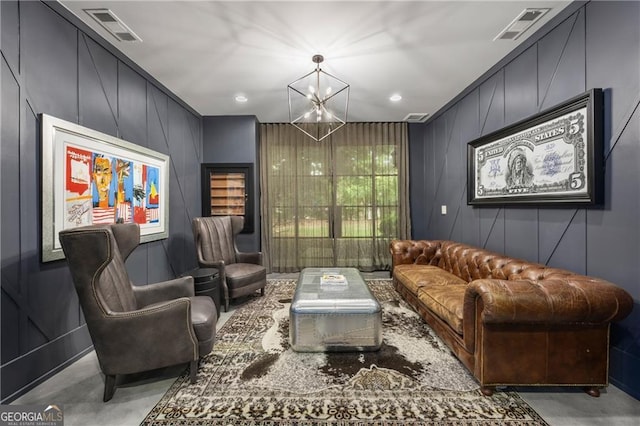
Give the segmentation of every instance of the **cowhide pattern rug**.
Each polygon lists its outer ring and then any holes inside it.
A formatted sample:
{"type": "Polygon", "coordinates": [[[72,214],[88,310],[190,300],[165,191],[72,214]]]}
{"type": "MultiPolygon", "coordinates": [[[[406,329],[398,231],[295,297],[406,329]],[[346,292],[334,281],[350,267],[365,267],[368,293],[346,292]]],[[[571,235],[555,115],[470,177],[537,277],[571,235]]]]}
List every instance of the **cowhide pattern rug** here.
{"type": "Polygon", "coordinates": [[[363,352],[298,353],[289,346],[289,308],[295,288],[295,280],[269,280],[264,297],[253,296],[238,308],[218,332],[213,352],[200,362],[197,384],[190,384],[187,371],[180,377],[141,424],[146,425],[375,425],[425,424],[540,425],[547,424],[514,392],[499,392],[489,398],[482,395],[474,378],[416,313],[396,293],[390,280],[371,280],[367,283],[383,309],[383,344],[379,351],[363,352]]]}

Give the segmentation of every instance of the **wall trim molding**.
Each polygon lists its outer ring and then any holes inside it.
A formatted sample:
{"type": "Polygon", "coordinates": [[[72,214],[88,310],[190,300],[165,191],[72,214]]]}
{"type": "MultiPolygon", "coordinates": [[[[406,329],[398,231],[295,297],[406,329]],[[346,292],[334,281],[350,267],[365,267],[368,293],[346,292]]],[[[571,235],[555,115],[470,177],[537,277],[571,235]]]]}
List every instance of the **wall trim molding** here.
{"type": "Polygon", "coordinates": [[[19,380],[10,380],[6,376],[28,371],[33,379],[19,388],[2,389],[2,396],[6,395],[0,402],[0,404],[7,404],[37,386],[64,369],[93,350],[93,345],[86,324],[84,324],[63,335],[8,362],[0,367],[3,387],[20,382],[19,380]],[[76,353],[74,355],[62,363],[49,368],[46,362],[39,362],[43,360],[56,360],[59,353],[76,353]],[[34,370],[34,366],[40,367],[34,370]]]}
{"type": "Polygon", "coordinates": [[[150,74],[109,43],[98,33],[78,18],[78,17],[57,1],[47,0],[42,0],[43,3],[64,19],[68,21],[80,31],[106,50],[123,63],[139,74],[150,83],[166,94],[184,108],[194,115],[202,118],[202,115],[175,94],[150,74]]]}
{"type": "Polygon", "coordinates": [[[425,123],[426,126],[438,118],[470,93],[480,87],[481,84],[485,82],[494,74],[500,71],[510,62],[522,54],[522,53],[535,44],[548,33],[552,31],[560,24],[577,12],[590,1],[574,1],[530,36],[526,40],[493,66],[437,111],[429,117],[425,123]]]}

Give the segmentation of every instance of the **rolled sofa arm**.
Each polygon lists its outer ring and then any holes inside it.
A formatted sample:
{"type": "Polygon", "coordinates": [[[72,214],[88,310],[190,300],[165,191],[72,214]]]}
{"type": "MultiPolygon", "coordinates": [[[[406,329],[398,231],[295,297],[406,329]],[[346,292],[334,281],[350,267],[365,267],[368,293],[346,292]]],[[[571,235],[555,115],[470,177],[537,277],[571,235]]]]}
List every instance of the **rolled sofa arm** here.
{"type": "Polygon", "coordinates": [[[556,278],[541,280],[517,280],[481,279],[470,282],[465,293],[464,308],[464,318],[475,318],[476,299],[481,297],[484,307],[481,317],[483,323],[499,323],[562,324],[581,323],[600,324],[621,320],[629,314],[633,307],[633,299],[626,291],[606,281],[585,276],[576,275],[561,279],[556,278]]]}
{"type": "Polygon", "coordinates": [[[437,265],[440,255],[440,245],[441,241],[435,240],[392,240],[390,244],[390,252],[392,256],[392,268],[401,264],[420,264],[437,265]]]}

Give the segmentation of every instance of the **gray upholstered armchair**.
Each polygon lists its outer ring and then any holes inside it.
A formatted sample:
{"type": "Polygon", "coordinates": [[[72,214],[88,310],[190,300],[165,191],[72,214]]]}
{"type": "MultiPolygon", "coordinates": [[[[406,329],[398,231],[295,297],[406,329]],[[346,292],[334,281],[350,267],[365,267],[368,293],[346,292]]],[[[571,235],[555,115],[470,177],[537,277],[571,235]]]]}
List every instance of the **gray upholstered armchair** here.
{"type": "Polygon", "coordinates": [[[195,382],[199,358],[209,353],[213,347],[217,317],[215,305],[209,296],[194,296],[193,277],[188,277],[142,286],[134,286],[129,279],[124,262],[140,241],[140,229],[136,223],[81,227],[62,231],[59,236],[100,365],[105,376],[104,401],[110,400],[115,392],[117,375],[135,373],[189,362],[191,382],[195,382]]]}
{"type": "Polygon", "coordinates": [[[199,266],[203,268],[217,268],[224,294],[225,311],[228,311],[230,299],[251,294],[260,289],[263,296],[266,283],[266,269],[263,265],[263,259],[262,252],[239,252],[235,242],[235,237],[242,230],[245,218],[238,216],[195,217],[192,222],[194,238],[199,266]]]}

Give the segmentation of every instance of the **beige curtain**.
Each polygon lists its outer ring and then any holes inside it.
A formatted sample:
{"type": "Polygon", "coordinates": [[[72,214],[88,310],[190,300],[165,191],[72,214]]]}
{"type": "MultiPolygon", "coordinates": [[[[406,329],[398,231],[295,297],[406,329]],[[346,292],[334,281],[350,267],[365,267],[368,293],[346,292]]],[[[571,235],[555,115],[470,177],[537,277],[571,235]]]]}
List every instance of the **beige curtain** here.
{"type": "Polygon", "coordinates": [[[356,267],[364,271],[390,269],[389,241],[394,238],[409,238],[410,232],[408,189],[408,140],[406,123],[349,123],[333,135],[320,142],[314,141],[289,124],[262,124],[260,141],[262,246],[270,270],[276,272],[294,272],[306,267],[356,267]]]}

